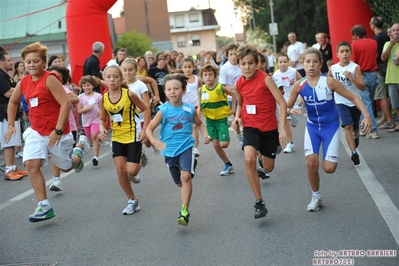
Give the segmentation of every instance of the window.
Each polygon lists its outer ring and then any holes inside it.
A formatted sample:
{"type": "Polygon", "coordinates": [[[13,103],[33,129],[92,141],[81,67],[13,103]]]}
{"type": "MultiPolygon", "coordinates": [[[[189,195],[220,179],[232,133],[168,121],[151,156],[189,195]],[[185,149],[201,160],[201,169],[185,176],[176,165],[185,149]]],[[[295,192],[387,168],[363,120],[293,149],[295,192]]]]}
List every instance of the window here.
{"type": "Polygon", "coordinates": [[[192,43],[193,41],[193,46],[199,46],[201,45],[200,40],[200,35],[198,34],[192,34],[191,37],[192,43]]]}
{"type": "Polygon", "coordinates": [[[189,21],[192,22],[198,22],[199,20],[199,18],[198,13],[193,13],[189,14],[189,21]]]}
{"type": "Polygon", "coordinates": [[[184,16],[182,15],[175,15],[175,28],[184,28],[184,16]]]}
{"type": "Polygon", "coordinates": [[[177,46],[180,47],[186,47],[186,39],[184,35],[180,35],[182,36],[177,36],[177,46]]]}

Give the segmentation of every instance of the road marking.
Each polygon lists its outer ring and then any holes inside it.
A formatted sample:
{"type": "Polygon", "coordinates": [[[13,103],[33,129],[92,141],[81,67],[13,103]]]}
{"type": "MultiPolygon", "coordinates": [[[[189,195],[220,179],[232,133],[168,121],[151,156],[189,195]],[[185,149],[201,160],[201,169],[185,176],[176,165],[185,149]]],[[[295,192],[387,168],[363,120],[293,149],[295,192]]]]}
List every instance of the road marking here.
{"type": "MultiPolygon", "coordinates": [[[[355,167],[355,168],[368,191],[375,203],[383,218],[386,222],[390,230],[398,245],[399,245],[399,211],[376,178],[359,151],[358,152],[361,162],[361,164],[355,167]]],[[[345,133],[342,129],[341,134],[341,141],[350,157],[351,151],[347,144],[345,136],[345,133]]]]}
{"type": "MultiPolygon", "coordinates": [[[[0,211],[25,198],[31,195],[32,194],[34,194],[34,190],[32,189],[30,189],[26,191],[2,203],[0,203],[0,211]]],[[[66,173],[61,173],[60,178],[61,179],[62,179],[70,175],[76,173],[72,170],[66,173]]],[[[105,153],[99,156],[99,160],[100,159],[110,154],[111,154],[112,150],[110,150],[105,153]]],[[[52,184],[52,177],[50,180],[46,181],[46,187],[52,184]]],[[[85,165],[91,163],[91,160],[85,162],[85,165]]]]}

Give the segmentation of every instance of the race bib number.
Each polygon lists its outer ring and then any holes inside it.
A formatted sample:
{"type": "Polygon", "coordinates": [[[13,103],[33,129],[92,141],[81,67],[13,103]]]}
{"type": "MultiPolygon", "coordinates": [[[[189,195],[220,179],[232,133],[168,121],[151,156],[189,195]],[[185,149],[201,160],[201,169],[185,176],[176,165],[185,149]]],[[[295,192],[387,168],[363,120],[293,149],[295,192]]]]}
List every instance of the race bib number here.
{"type": "Polygon", "coordinates": [[[112,115],[112,118],[114,122],[123,122],[123,119],[121,114],[114,114],[116,115],[112,115]]]}
{"type": "Polygon", "coordinates": [[[246,105],[246,110],[248,114],[256,114],[256,105],[246,105]]]}
{"type": "Polygon", "coordinates": [[[31,109],[33,107],[37,107],[38,105],[38,98],[31,98],[30,100],[29,98],[31,109]]]}

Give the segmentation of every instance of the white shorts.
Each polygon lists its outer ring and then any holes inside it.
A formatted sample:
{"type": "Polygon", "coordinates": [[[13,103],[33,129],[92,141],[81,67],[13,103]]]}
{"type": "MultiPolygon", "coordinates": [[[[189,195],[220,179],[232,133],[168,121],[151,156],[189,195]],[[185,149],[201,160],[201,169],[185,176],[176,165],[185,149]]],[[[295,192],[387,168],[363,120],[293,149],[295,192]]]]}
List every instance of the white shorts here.
{"type": "Polygon", "coordinates": [[[8,128],[8,122],[5,118],[1,123],[0,121],[0,137],[1,149],[7,148],[10,147],[21,146],[21,124],[19,119],[14,123],[16,131],[16,134],[12,134],[11,138],[7,144],[4,141],[5,134],[8,128]]]}
{"type": "Polygon", "coordinates": [[[68,170],[72,168],[73,163],[72,154],[74,141],[72,133],[67,134],[62,136],[59,144],[50,148],[48,146],[49,136],[41,136],[38,132],[34,130],[30,127],[23,134],[23,136],[25,143],[23,158],[23,162],[30,160],[38,159],[42,159],[42,163],[41,166],[44,166],[48,164],[48,153],[50,153],[53,160],[56,166],[63,170],[68,170]]]}

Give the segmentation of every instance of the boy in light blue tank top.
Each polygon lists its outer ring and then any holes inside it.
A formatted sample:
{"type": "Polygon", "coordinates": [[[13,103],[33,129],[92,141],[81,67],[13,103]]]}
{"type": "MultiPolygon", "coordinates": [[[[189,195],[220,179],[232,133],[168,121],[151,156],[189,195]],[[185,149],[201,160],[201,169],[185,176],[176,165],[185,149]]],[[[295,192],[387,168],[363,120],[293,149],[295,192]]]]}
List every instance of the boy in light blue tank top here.
{"type": "Polygon", "coordinates": [[[178,224],[186,226],[188,225],[190,213],[188,210],[192,192],[192,179],[196,162],[193,151],[194,141],[192,134],[193,123],[195,123],[204,137],[205,145],[210,142],[206,127],[192,105],[183,102],[182,97],[186,90],[187,82],[188,78],[182,74],[169,74],[164,78],[165,84],[165,94],[169,101],[158,107],[158,112],[146,130],[147,137],[155,148],[161,151],[163,156],[165,156],[165,161],[168,166],[173,179],[176,185],[182,188],[181,195],[182,207],[177,220],[178,224]],[[152,131],[161,123],[160,140],[155,139],[152,131]]]}

